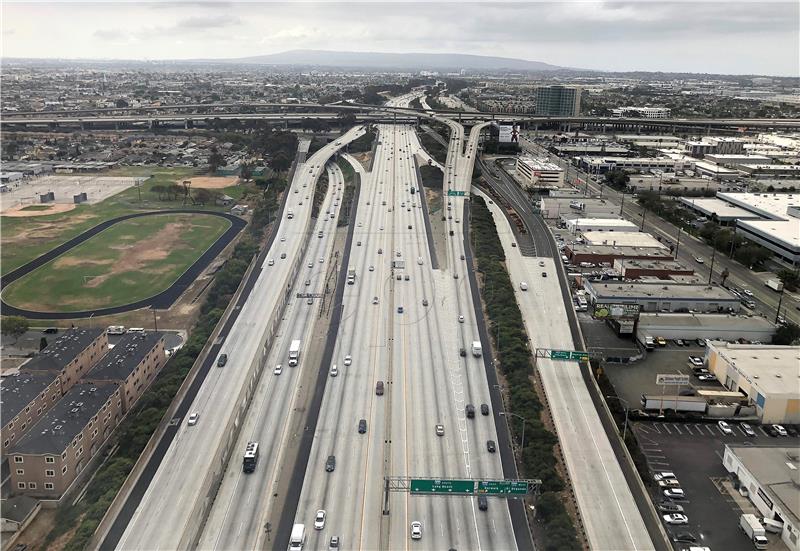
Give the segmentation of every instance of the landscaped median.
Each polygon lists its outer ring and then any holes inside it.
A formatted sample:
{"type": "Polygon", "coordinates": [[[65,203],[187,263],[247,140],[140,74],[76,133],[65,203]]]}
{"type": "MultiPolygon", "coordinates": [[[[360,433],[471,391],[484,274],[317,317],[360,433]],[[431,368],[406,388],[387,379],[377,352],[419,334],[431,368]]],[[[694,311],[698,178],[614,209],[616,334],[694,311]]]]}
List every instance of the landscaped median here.
{"type": "MultiPolygon", "coordinates": [[[[481,197],[473,195],[471,202],[471,233],[482,297],[488,320],[488,331],[494,340],[494,358],[507,387],[506,406],[509,411],[526,419],[524,447],[517,458],[520,477],[542,479],[541,493],[536,503],[537,518],[541,524],[534,529],[540,548],[548,551],[581,549],[573,522],[565,507],[564,483],[556,469],[556,458],[554,448],[558,441],[557,437],[544,426],[542,404],[534,388],[532,356],[522,317],[505,264],[505,255],[490,212],[481,197]]],[[[518,448],[522,442],[522,425],[509,419],[512,437],[518,448]]]]}

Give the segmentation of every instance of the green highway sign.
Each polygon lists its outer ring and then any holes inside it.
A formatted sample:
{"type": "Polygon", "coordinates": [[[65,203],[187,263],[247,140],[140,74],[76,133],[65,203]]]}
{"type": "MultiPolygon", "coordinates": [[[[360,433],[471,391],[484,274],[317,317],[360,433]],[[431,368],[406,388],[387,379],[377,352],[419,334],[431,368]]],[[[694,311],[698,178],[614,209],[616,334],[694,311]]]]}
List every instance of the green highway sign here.
{"type": "Polygon", "coordinates": [[[471,494],[475,494],[475,481],[471,480],[453,480],[431,479],[410,479],[410,492],[417,493],[471,494]]]}
{"type": "Polygon", "coordinates": [[[503,481],[478,481],[477,494],[504,495],[524,495],[528,494],[529,489],[527,481],[507,480],[503,481]]]}
{"type": "Polygon", "coordinates": [[[587,352],[577,351],[555,350],[550,350],[550,359],[557,360],[568,360],[585,361],[589,361],[589,355],[587,352]]]}
{"type": "Polygon", "coordinates": [[[466,192],[464,191],[450,190],[449,189],[447,195],[450,196],[465,196],[466,194],[466,192]]]}

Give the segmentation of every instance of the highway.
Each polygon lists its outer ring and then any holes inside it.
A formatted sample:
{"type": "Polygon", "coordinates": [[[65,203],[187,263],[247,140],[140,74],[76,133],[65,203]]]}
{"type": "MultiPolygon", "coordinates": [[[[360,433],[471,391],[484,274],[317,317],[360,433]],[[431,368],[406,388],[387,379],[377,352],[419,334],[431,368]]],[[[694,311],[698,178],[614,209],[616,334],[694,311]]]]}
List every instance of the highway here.
{"type": "MultiPolygon", "coordinates": [[[[225,340],[220,352],[229,355],[225,367],[213,368],[204,381],[189,411],[199,413],[200,417],[196,426],[182,425],[161,462],[153,479],[117,545],[121,549],[176,549],[194,546],[200,536],[200,529],[208,514],[217,481],[225,471],[224,454],[235,445],[231,428],[246,416],[245,399],[257,381],[257,370],[250,367],[267,361],[265,343],[270,333],[276,330],[279,320],[273,319],[283,301],[290,297],[299,280],[292,268],[293,260],[300,255],[311,215],[311,202],[314,186],[327,160],[338,148],[363,134],[363,128],[357,126],[335,142],[324,146],[295,171],[285,211],[287,215],[281,220],[278,235],[286,236],[286,240],[276,240],[265,264],[259,267],[260,275],[229,334],[220,336],[225,340]]],[[[231,462],[240,462],[242,449],[236,447],[231,454],[231,462]]],[[[262,377],[273,377],[268,365],[262,377]]]]}
{"type": "MultiPolygon", "coordinates": [[[[677,257],[683,264],[692,268],[699,274],[708,277],[711,267],[712,248],[703,241],[679,230],[674,225],[651,212],[644,215],[644,224],[641,224],[644,211],[630,194],[626,194],[623,202],[623,194],[604,185],[600,185],[589,175],[573,166],[566,160],[554,155],[538,144],[522,136],[521,146],[530,152],[567,168],[581,180],[580,184],[572,182],[579,191],[589,191],[593,197],[600,196],[610,203],[620,206],[623,217],[641,225],[642,229],[667,242],[678,244],[677,257]],[[704,260],[702,264],[697,262],[698,257],[704,260]]],[[[722,270],[728,269],[730,275],[725,286],[746,289],[753,293],[753,298],[769,320],[775,321],[780,294],[764,286],[764,276],[760,277],[746,267],[729,258],[723,253],[717,252],[714,256],[714,281],[720,283],[722,270]]],[[[784,291],[781,307],[781,314],[796,324],[800,324],[800,296],[784,291]]]]}
{"type": "Polygon", "coordinates": [[[282,457],[291,436],[287,434],[295,415],[299,414],[296,404],[301,370],[313,370],[316,366],[302,357],[298,367],[289,367],[287,361],[291,340],[301,340],[303,350],[308,350],[315,335],[315,322],[319,317],[322,299],[295,298],[296,293],[324,293],[327,286],[332,287],[337,267],[332,251],[336,229],[336,219],[327,215],[329,210],[338,210],[345,178],[337,165],[330,162],[327,169],[329,185],[304,258],[302,269],[292,290],[292,296],[282,320],[280,330],[267,358],[267,367],[257,386],[251,406],[234,449],[244,450],[248,442],[258,442],[260,449],[259,466],[254,474],[243,473],[241,454],[234,453],[230,460],[199,544],[200,549],[254,549],[272,508],[272,497],[279,478],[285,474],[279,469],[283,464],[282,457]],[[278,364],[283,370],[277,375],[272,372],[278,364]]]}
{"type": "Polygon", "coordinates": [[[446,267],[433,271],[419,195],[410,193],[411,185],[419,190],[412,153],[418,146],[410,126],[381,125],[372,172],[363,175],[350,266],[356,270],[356,282],[345,289],[342,321],[332,361],[339,375],[328,379],[295,521],[307,525],[308,549],[323,549],[333,535],[339,536],[345,549],[405,549],[411,545],[410,522],[419,520],[423,526],[422,549],[515,549],[516,545],[506,503],[491,499],[488,511],[479,511],[474,497],[421,497],[399,492],[390,495],[388,516],[382,515],[383,476],[408,476],[462,478],[504,478],[498,455],[486,451],[486,440],[497,440],[494,417],[477,414],[475,419],[465,419],[465,405],[489,403],[489,390],[480,358],[459,355],[459,347],[468,350],[478,333],[463,261],[460,212],[455,206],[448,226],[460,230],[448,242],[446,267]],[[324,530],[313,530],[314,515],[319,508],[328,512],[324,530]],[[335,470],[326,472],[326,464],[329,455],[335,456],[335,470]],[[361,435],[358,429],[360,419],[366,420],[367,431],[361,435]],[[376,394],[377,381],[384,381],[384,395],[376,394]],[[444,436],[436,436],[436,424],[444,425],[444,436]],[[392,261],[404,261],[404,267],[392,269],[392,261]],[[352,356],[352,365],[344,365],[346,355],[352,356]]]}
{"type": "MultiPolygon", "coordinates": [[[[643,519],[598,416],[577,363],[537,358],[537,369],[541,377],[578,504],[582,521],[591,549],[606,550],[641,550],[654,548],[643,519]]],[[[551,256],[536,257],[523,256],[520,250],[510,245],[515,239],[508,220],[496,203],[489,204],[489,197],[475,189],[484,198],[495,220],[518,304],[533,348],[568,350],[575,349],[556,271],[560,268],[551,256]],[[530,289],[523,292],[518,285],[524,281],[530,289]]]]}

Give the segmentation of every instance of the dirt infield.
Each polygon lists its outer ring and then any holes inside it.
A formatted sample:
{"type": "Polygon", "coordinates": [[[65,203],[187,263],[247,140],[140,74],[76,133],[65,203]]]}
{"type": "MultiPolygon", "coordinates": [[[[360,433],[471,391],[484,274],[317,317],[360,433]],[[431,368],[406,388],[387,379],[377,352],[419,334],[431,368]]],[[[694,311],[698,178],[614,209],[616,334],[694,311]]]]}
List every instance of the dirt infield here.
{"type": "Polygon", "coordinates": [[[75,204],[57,203],[52,203],[48,204],[34,205],[32,206],[41,207],[49,207],[45,209],[24,210],[33,205],[18,205],[10,208],[0,213],[1,216],[16,217],[28,217],[45,216],[69,211],[74,209],[76,206],[75,204]]]}
{"type": "Polygon", "coordinates": [[[194,177],[190,179],[192,188],[220,189],[232,186],[238,182],[239,178],[234,176],[228,177],[216,177],[212,176],[210,177],[194,177]]]}

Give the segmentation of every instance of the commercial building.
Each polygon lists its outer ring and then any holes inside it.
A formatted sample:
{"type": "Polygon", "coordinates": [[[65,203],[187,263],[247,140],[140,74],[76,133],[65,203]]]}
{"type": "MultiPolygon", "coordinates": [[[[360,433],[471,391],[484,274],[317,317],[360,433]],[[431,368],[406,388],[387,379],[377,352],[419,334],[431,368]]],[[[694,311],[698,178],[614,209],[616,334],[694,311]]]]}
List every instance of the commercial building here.
{"type": "Polygon", "coordinates": [[[800,177],[800,165],[759,163],[757,164],[742,164],[738,166],[740,170],[750,176],[757,177],[782,177],[795,178],[800,177]]]}
{"type": "Polygon", "coordinates": [[[652,247],[623,246],[613,245],[574,244],[566,244],[563,254],[571,262],[577,265],[581,263],[606,264],[611,264],[620,259],[631,260],[635,259],[669,261],[673,259],[672,253],[666,248],[662,246],[652,247]]]}
{"type": "Polygon", "coordinates": [[[751,341],[769,342],[774,334],[776,329],[775,325],[765,318],[753,316],[722,314],[666,313],[641,313],[638,322],[638,331],[652,336],[660,336],[666,339],[678,339],[693,340],[697,339],[722,340],[731,340],[745,339],[751,341]]]}
{"type": "Polygon", "coordinates": [[[580,105],[581,87],[553,86],[539,87],[535,88],[536,109],[536,115],[555,116],[578,116],[580,113],[580,105]]]}
{"type": "Polygon", "coordinates": [[[645,171],[657,170],[673,172],[678,171],[688,170],[693,167],[695,162],[680,158],[662,157],[657,158],[647,157],[624,157],[602,156],[597,157],[581,156],[576,159],[579,166],[583,169],[590,172],[602,174],[612,170],[616,169],[640,172],[645,171]]]}
{"type": "Polygon", "coordinates": [[[58,403],[23,436],[9,452],[9,462],[12,492],[58,500],[101,448],[119,422],[122,416],[122,400],[119,387],[115,385],[95,386],[89,383],[78,383],[71,388],[58,403]]]}
{"type": "Polygon", "coordinates": [[[667,248],[649,233],[635,231],[621,232],[614,232],[612,236],[605,232],[584,231],[581,236],[586,244],[595,245],[611,245],[623,247],[659,247],[665,249],[667,248]]]}
{"type": "Polygon", "coordinates": [[[679,275],[683,275],[690,276],[694,274],[694,270],[674,260],[654,260],[648,259],[644,260],[619,258],[614,260],[613,267],[624,279],[637,279],[645,277],[653,277],[661,279],[668,279],[672,276],[679,275]]]}
{"type": "Polygon", "coordinates": [[[638,304],[641,312],[698,312],[703,313],[738,312],[741,308],[740,300],[725,288],[715,285],[668,283],[661,281],[595,281],[589,280],[583,284],[591,303],[638,304]]]}
{"type": "Polygon", "coordinates": [[[542,196],[539,201],[539,208],[543,216],[548,219],[566,219],[572,217],[589,217],[610,218],[619,217],[619,207],[605,200],[585,197],[579,194],[568,194],[561,192],[555,195],[551,192],[549,196],[542,196]]]}
{"type": "Polygon", "coordinates": [[[549,149],[562,156],[586,155],[584,156],[600,155],[604,156],[608,155],[619,156],[624,156],[630,154],[630,149],[624,145],[603,142],[599,143],[585,142],[554,144],[549,149]]]}
{"type": "Polygon", "coordinates": [[[729,180],[743,177],[742,173],[740,170],[719,165],[709,161],[699,160],[693,163],[693,169],[696,174],[717,180],[729,180]]]}
{"type": "Polygon", "coordinates": [[[586,232],[638,232],[638,227],[635,223],[619,218],[576,218],[565,221],[567,228],[571,233],[586,232]]]}
{"type": "Polygon", "coordinates": [[[526,155],[520,155],[516,161],[516,173],[519,180],[523,187],[527,189],[536,188],[561,188],[564,184],[564,171],[557,165],[545,160],[536,158],[526,155]]]}
{"type": "Polygon", "coordinates": [[[731,167],[737,167],[737,165],[746,164],[769,164],[770,158],[761,155],[741,154],[718,154],[707,154],[705,157],[706,160],[722,166],[731,167]]]}
{"type": "Polygon", "coordinates": [[[707,346],[706,357],[708,368],[727,389],[743,392],[756,407],[757,413],[763,423],[800,423],[800,372],[797,367],[800,363],[800,346],[790,346],[735,344],[714,341],[707,346]]]}
{"type": "Polygon", "coordinates": [[[124,336],[101,362],[85,376],[84,381],[99,386],[111,383],[121,388],[122,402],[122,411],[127,413],[153,381],[167,360],[164,349],[165,338],[162,332],[150,332],[141,334],[128,334],[124,336]]]}
{"type": "Polygon", "coordinates": [[[76,328],[70,330],[50,344],[36,357],[24,365],[17,376],[4,378],[0,383],[0,400],[2,405],[3,423],[0,433],[4,453],[18,441],[79,379],[98,363],[108,350],[108,339],[105,329],[82,329],[76,328]]]}
{"type": "Polygon", "coordinates": [[[748,490],[748,496],[762,517],[782,524],[781,541],[792,551],[800,551],[800,474],[800,454],[796,447],[761,447],[726,444],[723,459],[723,465],[728,472],[736,475],[740,485],[748,490]]]}
{"type": "Polygon", "coordinates": [[[702,215],[708,219],[716,219],[720,225],[730,225],[735,222],[740,220],[753,219],[757,220],[761,217],[754,213],[731,204],[718,198],[707,198],[681,197],[679,200],[684,206],[693,210],[702,215]]]}
{"type": "Polygon", "coordinates": [[[630,117],[650,119],[665,119],[669,118],[671,114],[671,108],[655,107],[636,107],[628,106],[626,107],[615,108],[611,110],[613,116],[618,117],[630,117]]]}

